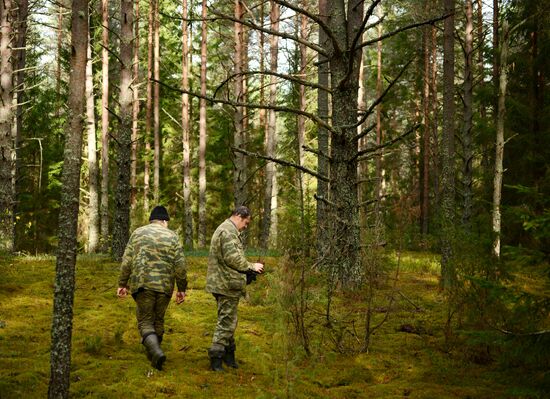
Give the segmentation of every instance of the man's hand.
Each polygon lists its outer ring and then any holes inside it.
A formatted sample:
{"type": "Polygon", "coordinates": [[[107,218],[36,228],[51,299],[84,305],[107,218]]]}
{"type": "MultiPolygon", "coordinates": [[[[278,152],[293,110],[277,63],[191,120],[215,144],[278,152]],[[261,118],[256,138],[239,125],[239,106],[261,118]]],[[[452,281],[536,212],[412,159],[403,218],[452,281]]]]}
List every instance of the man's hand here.
{"type": "Polygon", "coordinates": [[[264,265],[261,263],[254,263],[253,266],[253,270],[257,273],[262,273],[264,269],[264,265]]]}
{"type": "Polygon", "coordinates": [[[185,292],[181,292],[177,291],[176,294],[175,300],[178,305],[184,302],[186,294],[185,292]]]}
{"type": "Polygon", "coordinates": [[[128,292],[126,287],[119,287],[117,290],[117,295],[119,298],[123,298],[127,296],[127,292],[128,292]]]}

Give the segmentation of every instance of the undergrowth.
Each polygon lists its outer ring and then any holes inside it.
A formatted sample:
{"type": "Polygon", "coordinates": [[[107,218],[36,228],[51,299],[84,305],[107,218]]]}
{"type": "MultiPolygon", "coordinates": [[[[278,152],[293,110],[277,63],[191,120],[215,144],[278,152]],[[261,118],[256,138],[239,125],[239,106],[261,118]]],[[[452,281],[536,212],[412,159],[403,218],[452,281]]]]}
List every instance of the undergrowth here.
{"type": "MultiPolygon", "coordinates": [[[[162,345],[168,358],[163,372],[153,369],[147,361],[135,324],[135,305],[131,298],[120,300],[115,296],[118,265],[101,256],[82,256],[77,263],[71,371],[71,397],[118,398],[215,398],[544,398],[544,392],[537,383],[543,376],[531,373],[521,362],[505,363],[494,357],[485,362],[476,360],[476,336],[458,331],[461,344],[449,348],[444,343],[444,327],[447,308],[446,299],[438,287],[438,261],[434,255],[407,253],[400,257],[401,268],[395,285],[390,278],[379,280],[373,303],[372,322],[386,321],[372,334],[368,352],[357,350],[365,333],[363,293],[336,293],[332,305],[330,321],[325,318],[327,299],[322,276],[309,266],[284,258],[266,258],[266,273],[249,287],[247,297],[239,306],[239,324],[236,334],[238,369],[220,373],[209,372],[207,352],[216,318],[215,300],[205,291],[206,257],[188,257],[190,287],[185,303],[178,306],[171,302],[166,317],[166,334],[162,345]],[[299,336],[301,322],[292,316],[297,309],[303,312],[303,323],[307,337],[299,336]],[[303,265],[307,270],[304,290],[297,291],[303,265]],[[350,348],[346,351],[337,350],[338,333],[343,341],[340,348],[350,348]],[[291,296],[300,291],[304,302],[291,296]]],[[[49,374],[49,351],[55,258],[21,256],[0,258],[0,387],[0,398],[46,397],[49,374]]],[[[387,256],[390,277],[397,262],[396,256],[387,256]]]]}

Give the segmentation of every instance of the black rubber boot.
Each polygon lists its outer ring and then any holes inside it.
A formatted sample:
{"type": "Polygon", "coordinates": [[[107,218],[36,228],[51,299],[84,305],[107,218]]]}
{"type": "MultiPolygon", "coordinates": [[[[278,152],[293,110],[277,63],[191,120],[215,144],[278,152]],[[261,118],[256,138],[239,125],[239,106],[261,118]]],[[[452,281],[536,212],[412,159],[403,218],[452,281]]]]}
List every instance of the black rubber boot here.
{"type": "Polygon", "coordinates": [[[209,348],[208,353],[210,360],[210,369],[213,371],[224,371],[222,364],[222,359],[224,356],[224,352],[218,351],[214,351],[210,349],[209,348]]]}
{"type": "MultiPolygon", "coordinates": [[[[147,357],[149,361],[152,361],[152,355],[150,351],[148,350],[145,352],[147,353],[147,357]]],[[[163,336],[161,335],[157,335],[159,344],[159,346],[161,345],[163,340],[163,336]]]]}
{"type": "Polygon", "coordinates": [[[224,363],[228,366],[236,369],[238,368],[238,364],[236,362],[235,357],[235,353],[236,347],[234,343],[233,345],[227,346],[225,348],[225,353],[222,359],[224,363]]]}
{"type": "Polygon", "coordinates": [[[147,348],[148,352],[148,359],[150,356],[151,364],[152,366],[159,370],[162,370],[162,366],[166,359],[166,357],[159,345],[159,340],[157,335],[153,333],[154,334],[147,335],[143,340],[143,345],[147,348]]]}

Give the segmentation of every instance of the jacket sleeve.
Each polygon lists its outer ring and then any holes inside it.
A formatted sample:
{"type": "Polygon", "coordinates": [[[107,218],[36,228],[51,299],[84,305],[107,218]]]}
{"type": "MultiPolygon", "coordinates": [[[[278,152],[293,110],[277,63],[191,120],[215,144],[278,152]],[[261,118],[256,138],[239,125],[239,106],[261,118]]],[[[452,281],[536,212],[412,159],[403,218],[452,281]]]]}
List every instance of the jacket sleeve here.
{"type": "Polygon", "coordinates": [[[245,272],[248,270],[252,269],[252,263],[248,262],[245,257],[244,252],[240,244],[239,237],[235,234],[225,232],[220,235],[222,253],[225,264],[231,268],[240,272],[245,272]]]}
{"type": "Polygon", "coordinates": [[[118,287],[128,287],[128,280],[130,276],[134,254],[133,241],[133,235],[129,241],[126,247],[123,255],[118,283],[118,287]]]}
{"type": "Polygon", "coordinates": [[[178,292],[186,292],[188,283],[187,276],[187,272],[186,265],[183,248],[176,239],[174,254],[174,264],[175,278],[177,286],[178,292]]]}

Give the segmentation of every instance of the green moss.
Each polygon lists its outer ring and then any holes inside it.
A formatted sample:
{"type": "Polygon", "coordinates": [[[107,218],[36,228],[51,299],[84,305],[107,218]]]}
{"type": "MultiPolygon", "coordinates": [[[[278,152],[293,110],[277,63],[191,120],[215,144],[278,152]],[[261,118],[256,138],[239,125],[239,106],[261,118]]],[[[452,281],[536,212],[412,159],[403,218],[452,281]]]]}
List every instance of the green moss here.
{"type": "MultiPolygon", "coordinates": [[[[495,364],[474,365],[462,351],[442,352],[445,299],[437,288],[437,262],[434,256],[409,253],[402,257],[402,272],[399,276],[399,288],[404,296],[396,295],[389,318],[371,337],[369,353],[335,351],[334,329],[327,328],[324,316],[326,297],[322,278],[309,269],[306,319],[311,355],[307,355],[294,331],[291,307],[297,301],[282,301],[283,269],[278,258],[266,258],[267,273],[248,288],[248,299],[241,302],[236,340],[240,369],[218,374],[209,371],[207,353],[216,319],[216,307],[214,298],[204,291],[206,267],[206,257],[188,257],[190,287],[185,303],[177,306],[172,301],[166,315],[166,333],[163,346],[168,358],[163,372],[152,369],[148,362],[136,327],[134,302],[130,297],[122,301],[115,296],[118,265],[101,256],[80,256],[77,267],[72,353],[71,398],[118,398],[325,398],[467,398],[501,397],[538,398],[543,394],[521,383],[521,378],[511,378],[508,370],[495,364]],[[417,333],[399,331],[403,324],[412,325],[417,333]]],[[[49,375],[49,351],[55,258],[49,257],[19,257],[0,260],[0,378],[0,394],[2,398],[46,397],[49,375]]],[[[356,330],[356,336],[344,334],[343,342],[350,348],[359,348],[357,341],[363,339],[365,306],[360,292],[333,298],[333,327],[346,331],[356,330]]],[[[373,321],[378,324],[385,317],[392,285],[385,282],[375,298],[373,321]]],[[[396,264],[396,257],[389,261],[396,264]]]]}

